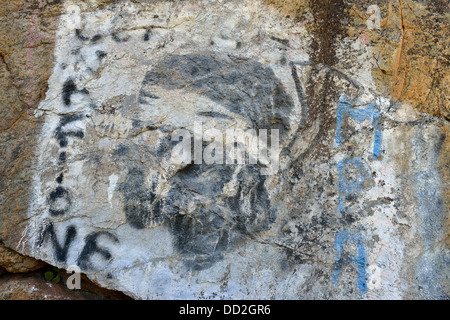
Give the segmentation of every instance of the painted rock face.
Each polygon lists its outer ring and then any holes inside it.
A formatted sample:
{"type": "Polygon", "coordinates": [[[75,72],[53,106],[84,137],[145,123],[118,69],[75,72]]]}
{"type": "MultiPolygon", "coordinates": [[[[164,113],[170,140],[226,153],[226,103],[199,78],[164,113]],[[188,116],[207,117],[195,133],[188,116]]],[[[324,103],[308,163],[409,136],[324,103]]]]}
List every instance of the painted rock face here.
{"type": "Polygon", "coordinates": [[[350,46],[343,42],[332,54],[349,51],[353,58],[318,61],[309,55],[315,40],[306,27],[276,14],[266,15],[272,8],[259,1],[229,1],[225,7],[214,1],[190,1],[175,5],[165,1],[150,3],[114,3],[95,10],[82,0],[64,4],[55,47],[56,62],[46,96],[35,115],[42,119],[28,220],[20,245],[27,254],[61,267],[76,266],[100,284],[138,298],[286,298],[401,297],[406,291],[396,280],[414,274],[428,288],[434,287],[423,267],[432,264],[439,275],[443,268],[440,252],[418,261],[416,270],[402,268],[417,233],[423,237],[423,246],[428,246],[441,236],[445,214],[438,164],[446,131],[440,120],[412,113],[410,107],[379,94],[370,73],[372,66],[356,62],[372,51],[363,37],[350,46]],[[404,234],[403,225],[409,225],[415,232],[404,234]],[[310,280],[319,284],[311,289],[310,280]]]}

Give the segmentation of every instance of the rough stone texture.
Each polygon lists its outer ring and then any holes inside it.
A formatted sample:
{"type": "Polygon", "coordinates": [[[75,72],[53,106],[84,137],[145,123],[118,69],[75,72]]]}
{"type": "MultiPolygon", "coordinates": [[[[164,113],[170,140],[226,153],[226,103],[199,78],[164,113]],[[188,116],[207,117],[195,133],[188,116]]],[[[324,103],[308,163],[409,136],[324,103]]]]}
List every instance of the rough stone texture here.
{"type": "MultiPolygon", "coordinates": [[[[11,1],[1,7],[1,120],[0,240],[8,247],[61,268],[76,264],[94,282],[138,299],[179,298],[378,299],[448,299],[449,244],[448,229],[449,188],[448,5],[445,1],[358,1],[354,0],[292,1],[277,0],[215,1],[70,1],[11,1]],[[176,165],[170,158],[174,145],[169,135],[181,127],[193,131],[194,122],[203,122],[203,129],[280,129],[280,169],[273,175],[261,174],[265,163],[246,165],[204,164],[176,165]],[[368,13],[369,4],[379,6],[379,27],[375,14],[368,13]]],[[[8,288],[22,288],[10,274],[8,288]]]]}
{"type": "Polygon", "coordinates": [[[37,269],[41,268],[46,265],[44,261],[39,261],[33,258],[24,256],[6,247],[0,243],[0,267],[1,267],[8,272],[15,273],[20,273],[33,271],[37,269]]]}
{"type": "Polygon", "coordinates": [[[69,290],[64,284],[64,280],[60,283],[55,283],[45,280],[44,276],[42,272],[34,272],[26,274],[8,274],[0,278],[0,300],[128,300],[129,298],[121,293],[99,288],[94,285],[87,280],[82,280],[82,290],[69,290]]]}
{"type": "Polygon", "coordinates": [[[0,240],[10,248],[15,248],[20,239],[25,216],[31,195],[29,187],[31,183],[32,173],[32,162],[35,151],[35,142],[41,126],[38,119],[33,116],[33,111],[45,95],[48,79],[52,71],[53,65],[54,38],[60,12],[60,3],[56,1],[3,1],[0,7],[0,154],[0,205],[2,209],[0,213],[0,240]]]}
{"type": "Polygon", "coordinates": [[[77,292],[73,292],[62,286],[57,285],[45,280],[42,276],[20,275],[10,275],[0,278],[0,299],[3,300],[84,300],[82,296],[77,292]]]}

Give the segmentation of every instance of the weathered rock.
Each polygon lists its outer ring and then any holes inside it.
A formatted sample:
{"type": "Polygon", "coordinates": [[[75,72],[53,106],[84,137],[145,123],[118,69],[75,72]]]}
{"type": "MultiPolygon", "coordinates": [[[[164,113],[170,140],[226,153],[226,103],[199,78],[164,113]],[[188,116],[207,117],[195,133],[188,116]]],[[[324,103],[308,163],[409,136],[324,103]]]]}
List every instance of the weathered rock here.
{"type": "Polygon", "coordinates": [[[64,281],[57,283],[46,280],[43,273],[34,272],[26,274],[8,274],[0,278],[0,300],[119,300],[130,299],[121,293],[99,288],[95,286],[87,280],[82,280],[82,286],[83,290],[71,290],[66,287],[64,281]]]}
{"type": "Polygon", "coordinates": [[[42,124],[33,116],[33,111],[44,97],[47,86],[47,81],[52,71],[54,61],[53,56],[55,36],[61,4],[59,1],[25,1],[14,0],[5,2],[0,6],[0,158],[0,205],[2,209],[0,213],[0,240],[10,248],[15,248],[20,241],[23,228],[32,192],[30,188],[33,170],[32,163],[35,153],[35,144],[42,124]]]}
{"type": "Polygon", "coordinates": [[[30,257],[24,256],[10,249],[5,247],[4,245],[0,243],[0,267],[4,268],[7,271],[13,273],[20,273],[33,271],[43,267],[47,264],[43,261],[39,261],[35,259],[30,257]]]}
{"type": "MultiPolygon", "coordinates": [[[[54,60],[38,61],[33,79],[19,67],[24,48],[19,42],[2,54],[5,72],[0,86],[4,92],[2,156],[2,220],[0,239],[11,248],[64,269],[75,264],[98,284],[140,299],[168,298],[369,299],[447,299],[449,291],[446,272],[448,267],[449,147],[447,38],[427,44],[430,33],[435,40],[446,34],[449,19],[438,2],[386,1],[371,7],[364,1],[257,1],[73,1],[60,4],[41,2],[34,8],[28,36],[39,44],[27,45],[27,58],[28,63],[54,52],[54,60]],[[219,159],[221,142],[229,142],[228,129],[255,130],[261,137],[267,128],[272,158],[244,164],[213,163],[219,159]],[[174,150],[192,140],[195,162],[181,165],[174,160],[174,150]],[[48,41],[36,36],[38,28],[49,34],[48,41]],[[277,158],[275,129],[279,131],[279,164],[277,158]],[[34,110],[35,123],[26,113],[34,110]],[[199,142],[198,134],[210,134],[199,142]],[[11,107],[20,101],[20,111],[11,107]],[[267,175],[267,167],[276,169],[267,175]]],[[[7,16],[21,17],[21,9],[15,1],[8,7],[7,16]]],[[[11,20],[2,20],[4,30],[11,20]]]]}
{"type": "Polygon", "coordinates": [[[45,280],[42,275],[7,275],[0,278],[0,299],[3,300],[84,300],[83,296],[79,293],[68,289],[64,287],[45,280]]]}

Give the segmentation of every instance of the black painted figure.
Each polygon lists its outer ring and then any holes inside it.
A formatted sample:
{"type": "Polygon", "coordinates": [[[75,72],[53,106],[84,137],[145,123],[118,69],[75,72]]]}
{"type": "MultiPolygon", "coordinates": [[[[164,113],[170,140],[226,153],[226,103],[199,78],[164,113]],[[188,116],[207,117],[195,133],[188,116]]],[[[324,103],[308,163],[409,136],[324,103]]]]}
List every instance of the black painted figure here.
{"type": "MultiPolygon", "coordinates": [[[[223,252],[243,242],[257,233],[268,229],[276,218],[276,209],[271,206],[271,202],[265,186],[266,176],[261,175],[259,165],[197,164],[191,163],[180,169],[167,179],[171,189],[165,197],[158,196],[155,190],[159,183],[157,174],[153,179],[151,188],[145,187],[147,169],[144,163],[138,166],[136,161],[123,166],[127,168],[127,175],[120,187],[125,202],[124,207],[127,221],[135,228],[140,229],[163,224],[167,226],[173,235],[175,248],[181,255],[189,268],[198,269],[208,268],[222,257],[223,252]],[[230,188],[230,182],[233,190],[227,194],[223,189],[230,188]]],[[[169,56],[158,63],[148,72],[143,81],[139,97],[139,104],[143,109],[160,108],[166,112],[170,109],[168,122],[158,129],[166,132],[165,137],[153,155],[155,159],[166,157],[171,151],[174,144],[169,138],[169,133],[178,128],[177,124],[169,118],[181,111],[165,103],[165,92],[177,90],[187,95],[194,94],[209,100],[227,110],[228,114],[209,109],[195,102],[186,106],[192,119],[187,116],[186,122],[202,119],[207,122],[209,118],[219,121],[235,124],[238,117],[247,129],[279,129],[281,138],[289,129],[288,116],[293,106],[293,101],[271,69],[251,60],[230,56],[219,56],[213,53],[180,55],[169,56]]],[[[115,152],[116,159],[125,163],[134,146],[123,144],[115,152]]],[[[134,123],[137,127],[146,125],[144,121],[134,123]]]]}

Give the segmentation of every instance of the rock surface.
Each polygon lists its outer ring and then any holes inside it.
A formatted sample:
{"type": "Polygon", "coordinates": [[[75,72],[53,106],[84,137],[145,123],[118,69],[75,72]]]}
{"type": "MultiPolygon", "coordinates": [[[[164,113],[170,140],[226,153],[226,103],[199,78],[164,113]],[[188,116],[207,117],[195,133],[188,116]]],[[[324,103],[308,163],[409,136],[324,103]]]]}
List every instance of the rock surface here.
{"type": "Polygon", "coordinates": [[[39,261],[33,258],[24,256],[6,247],[0,243],[0,267],[6,271],[12,273],[21,273],[33,271],[43,267],[46,263],[42,261],[39,261]]]}
{"type": "Polygon", "coordinates": [[[0,278],[0,287],[1,291],[0,296],[0,300],[84,300],[80,294],[71,291],[63,286],[59,286],[45,280],[41,277],[26,275],[27,276],[19,275],[13,276],[9,275],[0,278]]]}
{"type": "Polygon", "coordinates": [[[55,283],[44,278],[43,272],[33,272],[25,274],[7,274],[0,278],[0,300],[129,300],[130,298],[120,293],[99,288],[87,280],[82,279],[82,290],[71,290],[66,287],[64,280],[60,283],[55,283]]]}
{"type": "MultiPolygon", "coordinates": [[[[1,120],[0,240],[9,248],[61,268],[75,265],[100,286],[123,292],[136,299],[449,299],[448,283],[449,132],[448,4],[444,1],[359,1],[355,0],[291,1],[277,0],[97,1],[11,1],[1,7],[1,120]],[[244,164],[205,163],[205,155],[217,161],[222,142],[229,142],[226,129],[256,130],[260,138],[268,129],[271,158],[244,164]],[[182,131],[191,134],[194,152],[199,144],[204,158],[187,165],[173,162],[173,151],[191,138],[173,139],[173,133],[182,131]],[[276,165],[275,133],[278,129],[280,153],[276,165]],[[198,132],[214,136],[199,141],[198,132]]],[[[42,299],[32,288],[43,288],[7,274],[9,285],[3,284],[5,298],[42,299]]],[[[58,291],[48,294],[55,299],[67,297],[58,291]]]]}

